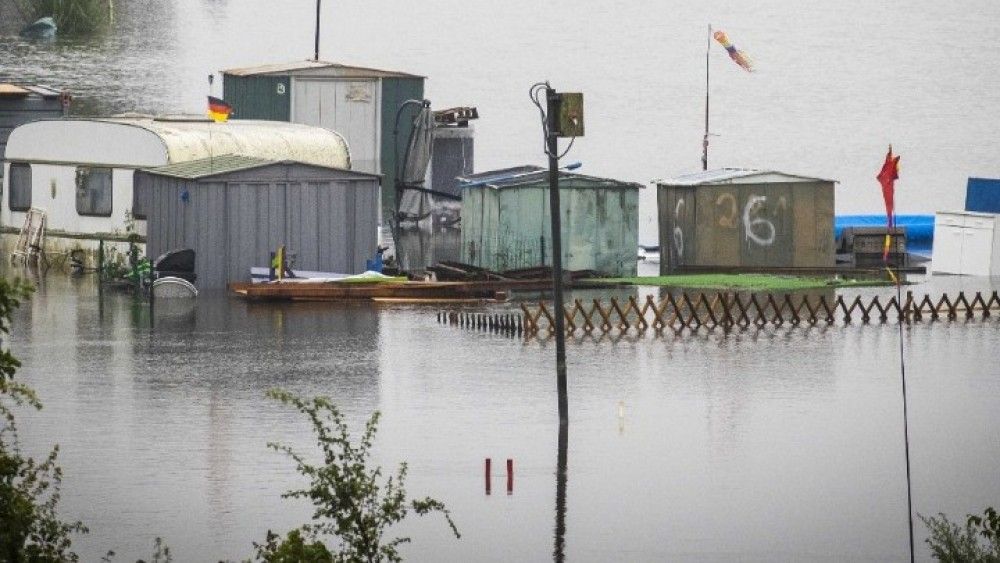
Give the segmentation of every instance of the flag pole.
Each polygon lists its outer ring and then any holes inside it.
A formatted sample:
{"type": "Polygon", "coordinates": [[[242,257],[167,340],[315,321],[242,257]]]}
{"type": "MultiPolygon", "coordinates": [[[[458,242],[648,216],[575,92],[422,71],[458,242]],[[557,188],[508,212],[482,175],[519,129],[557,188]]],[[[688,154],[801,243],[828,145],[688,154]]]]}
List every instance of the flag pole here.
{"type": "Polygon", "coordinates": [[[707,170],[708,158],[709,132],[709,60],[710,50],[711,46],[712,30],[711,24],[708,24],[708,30],[706,46],[706,69],[705,76],[706,80],[705,101],[705,125],[703,141],[703,151],[702,160],[703,170],[707,170]]]}
{"type": "MultiPolygon", "coordinates": [[[[214,173],[214,157],[212,141],[212,126],[214,122],[214,118],[210,117],[209,130],[208,128],[209,136],[209,145],[210,167],[210,171],[214,173]]],[[[213,93],[213,87],[214,77],[213,73],[208,75],[209,95],[210,100],[213,93]]]]}

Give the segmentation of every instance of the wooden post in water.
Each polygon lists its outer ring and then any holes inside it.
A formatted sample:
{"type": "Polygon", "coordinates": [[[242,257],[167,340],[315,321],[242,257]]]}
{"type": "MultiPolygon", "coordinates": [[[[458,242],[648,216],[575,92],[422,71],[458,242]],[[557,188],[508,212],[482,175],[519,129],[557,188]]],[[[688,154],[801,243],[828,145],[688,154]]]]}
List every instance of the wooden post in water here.
{"type": "Polygon", "coordinates": [[[491,492],[491,458],[485,458],[485,471],[484,469],[485,477],[485,494],[490,496],[491,492]]]}

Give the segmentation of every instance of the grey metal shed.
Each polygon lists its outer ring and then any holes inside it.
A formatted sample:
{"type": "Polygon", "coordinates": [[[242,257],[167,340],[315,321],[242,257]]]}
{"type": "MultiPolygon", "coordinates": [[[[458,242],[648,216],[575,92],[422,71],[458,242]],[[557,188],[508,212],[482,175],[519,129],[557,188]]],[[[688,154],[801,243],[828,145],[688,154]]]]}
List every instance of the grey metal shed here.
{"type": "MultiPolygon", "coordinates": [[[[463,178],[462,233],[462,262],[499,271],[551,265],[551,224],[548,171],[535,165],[481,173],[463,178]]],[[[560,184],[563,266],[570,270],[593,270],[614,276],[634,276],[637,270],[638,218],[638,184],[560,171],[560,184]]]]}
{"type": "Polygon", "coordinates": [[[202,289],[225,288],[228,283],[249,280],[251,266],[268,266],[270,254],[283,244],[295,258],[294,267],[298,269],[353,274],[364,272],[366,259],[373,257],[377,246],[379,176],[375,175],[290,161],[276,161],[232,155],[173,164],[135,172],[136,212],[144,212],[147,218],[147,254],[152,257],[180,248],[193,248],[196,253],[197,286],[202,289]]]}
{"type": "MultiPolygon", "coordinates": [[[[423,98],[425,77],[409,73],[348,65],[324,61],[307,60],[287,63],[223,70],[224,99],[233,106],[232,119],[258,119],[288,121],[327,128],[344,136],[350,148],[353,170],[384,175],[382,206],[386,214],[395,208],[395,177],[396,165],[393,137],[396,112],[405,100],[423,98]]],[[[411,132],[413,113],[407,113],[399,124],[400,159],[405,152],[405,146],[411,132]]]]}
{"type": "Polygon", "coordinates": [[[835,266],[834,223],[834,181],[767,170],[724,168],[655,181],[657,186],[661,273],[669,273],[685,267],[754,268],[829,267],[835,266]]]}
{"type": "MultiPolygon", "coordinates": [[[[52,89],[42,86],[1,83],[0,88],[0,160],[3,160],[8,138],[13,130],[19,126],[36,120],[56,118],[66,115],[61,93],[52,89]]],[[[0,177],[4,174],[0,167],[0,177]]]]}

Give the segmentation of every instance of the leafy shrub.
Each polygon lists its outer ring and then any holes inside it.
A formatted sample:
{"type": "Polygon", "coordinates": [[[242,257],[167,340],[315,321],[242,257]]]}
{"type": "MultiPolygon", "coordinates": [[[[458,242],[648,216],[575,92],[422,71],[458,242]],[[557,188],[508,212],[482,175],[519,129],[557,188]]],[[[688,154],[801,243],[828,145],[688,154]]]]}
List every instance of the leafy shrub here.
{"type": "Polygon", "coordinates": [[[1000,563],[1000,517],[991,506],[985,510],[983,516],[968,515],[964,528],[952,522],[942,513],[935,517],[926,518],[922,515],[918,515],[931,532],[931,537],[925,540],[930,547],[934,558],[945,563],[1000,563]]]}
{"type": "Polygon", "coordinates": [[[271,390],[268,396],[294,407],[310,419],[323,459],[321,464],[315,465],[287,446],[269,442],[269,448],[285,453],[296,462],[297,470],[310,481],[307,488],[286,492],[283,498],[302,498],[310,500],[314,507],[313,522],[291,532],[279,543],[276,535],[269,531],[265,545],[255,544],[257,559],[269,563],[353,561],[402,561],[398,551],[399,545],[410,541],[409,537],[385,538],[388,528],[404,519],[411,510],[420,516],[435,512],[442,513],[456,538],[460,535],[444,504],[432,498],[408,499],[404,486],[407,470],[406,464],[402,462],[395,476],[390,476],[381,483],[382,467],[370,468],[370,456],[380,414],[377,410],[367,423],[360,441],[353,444],[342,414],[327,398],[319,397],[307,400],[281,390],[271,390]],[[336,538],[340,549],[334,552],[322,541],[326,538],[336,538]]]}

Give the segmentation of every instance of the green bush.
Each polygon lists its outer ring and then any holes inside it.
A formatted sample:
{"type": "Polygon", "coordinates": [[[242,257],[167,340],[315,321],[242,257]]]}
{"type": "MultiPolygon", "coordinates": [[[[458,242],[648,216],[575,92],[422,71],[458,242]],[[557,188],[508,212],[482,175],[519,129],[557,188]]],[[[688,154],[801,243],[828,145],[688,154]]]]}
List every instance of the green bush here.
{"type": "Polygon", "coordinates": [[[342,414],[327,398],[319,397],[307,400],[281,390],[271,390],[268,396],[294,407],[310,419],[323,459],[321,464],[309,464],[304,457],[285,445],[269,443],[269,448],[286,453],[295,461],[299,472],[310,480],[307,488],[287,492],[282,497],[309,499],[314,507],[313,522],[291,532],[279,543],[276,535],[269,531],[265,545],[255,544],[257,559],[269,563],[307,562],[311,563],[346,562],[402,561],[397,546],[410,541],[409,537],[385,538],[388,528],[404,519],[411,510],[420,516],[435,512],[442,513],[456,538],[460,535],[444,504],[432,498],[409,499],[404,487],[407,465],[403,462],[395,476],[390,476],[382,482],[382,467],[370,468],[370,455],[380,414],[377,410],[367,423],[360,441],[356,444],[352,442],[342,414]],[[339,551],[334,552],[322,541],[327,538],[334,539],[339,543],[339,551]]]}
{"type": "Polygon", "coordinates": [[[983,516],[968,515],[964,528],[952,522],[943,514],[929,518],[918,515],[931,532],[931,537],[925,540],[930,547],[934,558],[945,563],[1000,563],[1000,518],[995,510],[991,507],[985,510],[983,516]]]}
{"type": "MultiPolygon", "coordinates": [[[[18,437],[14,408],[26,406],[40,410],[42,406],[33,390],[28,386],[15,380],[14,375],[21,364],[7,349],[0,350],[0,445],[0,561],[12,563],[40,563],[78,561],[78,557],[71,549],[71,536],[75,533],[86,533],[87,529],[79,522],[62,522],[57,514],[62,476],[61,470],[57,464],[58,446],[54,447],[44,460],[38,461],[22,453],[18,437]]],[[[20,283],[0,279],[0,334],[9,335],[11,313],[30,292],[31,288],[20,283]]]]}

